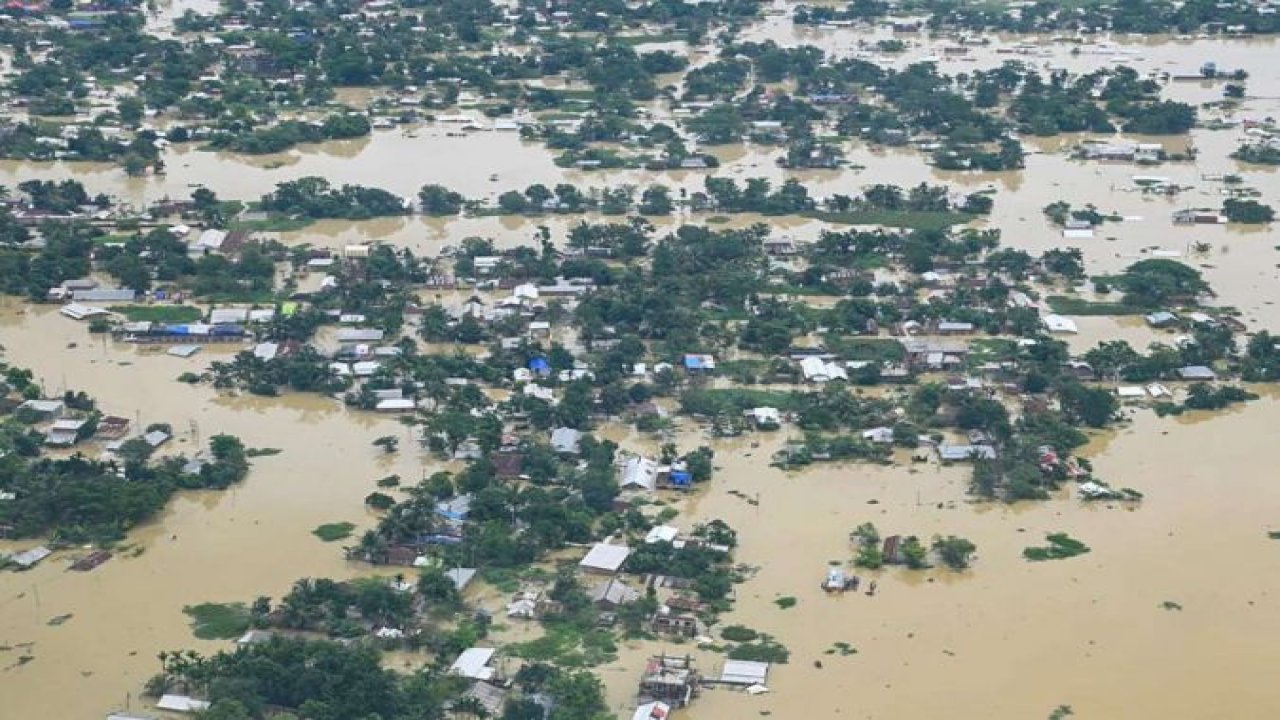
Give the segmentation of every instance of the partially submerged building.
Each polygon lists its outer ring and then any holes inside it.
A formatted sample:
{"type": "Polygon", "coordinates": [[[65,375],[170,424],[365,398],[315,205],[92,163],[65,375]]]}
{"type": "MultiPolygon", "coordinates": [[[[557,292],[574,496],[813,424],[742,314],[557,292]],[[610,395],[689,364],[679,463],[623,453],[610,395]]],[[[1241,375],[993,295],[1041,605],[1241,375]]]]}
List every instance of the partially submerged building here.
{"type": "Polygon", "coordinates": [[[676,708],[686,707],[699,692],[701,679],[690,656],[679,657],[660,655],[651,657],[647,663],[639,684],[639,695],[642,703],[656,701],[667,703],[676,708]]]}

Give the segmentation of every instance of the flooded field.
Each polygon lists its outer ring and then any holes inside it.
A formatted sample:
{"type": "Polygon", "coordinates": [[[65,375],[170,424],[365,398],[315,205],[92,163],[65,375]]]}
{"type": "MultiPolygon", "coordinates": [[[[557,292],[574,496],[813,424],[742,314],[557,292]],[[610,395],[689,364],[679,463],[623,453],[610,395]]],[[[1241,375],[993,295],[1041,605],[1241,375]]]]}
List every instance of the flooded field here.
{"type": "MultiPolygon", "coordinates": [[[[773,666],[765,696],[710,689],[681,718],[732,720],[766,714],[780,718],[1043,718],[1061,704],[1085,718],[1272,718],[1280,704],[1280,688],[1269,681],[1280,624],[1280,545],[1265,534],[1279,522],[1280,490],[1262,450],[1280,419],[1280,402],[1270,396],[1228,413],[1159,419],[1144,409],[1122,431],[1097,437],[1085,453],[1106,481],[1146,493],[1140,506],[1085,504],[1068,495],[1038,504],[973,504],[966,493],[967,469],[901,461],[893,466],[821,465],[793,473],[766,466],[787,432],[759,443],[708,441],[686,423],[681,445],[712,444],[719,469],[711,486],[678,503],[680,527],[719,517],[742,531],[736,561],[759,568],[722,621],[770,632],[792,651],[790,664],[773,666]],[[969,571],[879,572],[879,593],[829,596],[818,588],[829,562],[851,560],[850,529],[871,520],[885,533],[963,535],[978,544],[978,558],[969,571]],[[1092,546],[1092,553],[1063,562],[1028,563],[1020,553],[1052,532],[1066,532],[1092,546]],[[857,648],[856,655],[826,654],[839,641],[857,648]],[[790,610],[774,603],[782,595],[798,598],[790,610]]],[[[174,381],[179,374],[208,365],[209,350],[187,361],[93,338],[51,308],[0,304],[0,340],[6,362],[35,368],[47,391],[85,390],[112,413],[175,426],[181,451],[222,431],[281,454],[255,459],[248,480],[223,493],[181,493],[161,517],[130,534],[136,557],[119,556],[92,573],[68,573],[62,556],[23,574],[0,573],[0,717],[95,718],[132,704],[163,650],[191,647],[207,653],[230,644],[193,639],[182,606],[281,595],[301,576],[343,578],[371,571],[310,534],[317,525],[346,520],[363,530],[376,522],[361,501],[385,474],[414,478],[434,469],[396,419],[347,411],[335,399],[226,397],[174,381]],[[370,441],[385,434],[402,435],[402,452],[386,456],[370,441]]],[[[1190,137],[1200,159],[1144,171],[1131,164],[1081,163],[1062,154],[1077,138],[1028,139],[1027,169],[1008,173],[962,173],[931,170],[918,152],[848,148],[857,170],[788,173],[776,167],[777,151],[753,147],[719,149],[722,176],[800,177],[818,193],[853,192],[865,184],[937,182],[999,190],[988,225],[1002,229],[1004,244],[1034,253],[1070,245],[1083,249],[1090,274],[1115,272],[1156,247],[1185,256],[1252,329],[1280,327],[1277,238],[1271,232],[1222,227],[1173,227],[1169,215],[1178,208],[1219,204],[1218,185],[1203,176],[1237,172],[1269,202],[1280,196],[1277,173],[1230,161],[1240,130],[1194,130],[1190,137]],[[1095,239],[1066,241],[1043,218],[1042,207],[1061,199],[1130,218],[1101,226],[1095,239]],[[1155,172],[1194,189],[1173,198],[1131,192],[1133,174],[1155,172]]],[[[510,134],[486,132],[458,139],[426,126],[255,158],[183,148],[169,154],[163,178],[127,178],[118,167],[0,162],[0,184],[66,176],[134,203],[186,195],[198,184],[229,198],[256,198],[281,181],[308,175],[375,185],[409,196],[431,181],[479,198],[533,183],[648,184],[654,175],[636,171],[581,172],[558,169],[544,149],[510,134]]],[[[1280,79],[1272,69],[1273,41],[1116,41],[1123,54],[1101,54],[1048,44],[1031,58],[1038,64],[1086,71],[1120,59],[1141,71],[1186,69],[1208,59],[1250,71],[1249,93],[1238,118],[1280,114],[1280,79]]],[[[527,242],[540,224],[561,232],[581,218],[469,218],[449,222],[417,218],[325,223],[279,236],[284,243],[331,247],[377,239],[430,255],[471,235],[493,237],[501,248],[527,242]]],[[[630,712],[638,668],[647,654],[672,645],[636,643],[600,671],[619,717],[630,712]]],[[[1073,351],[1106,339],[1170,342],[1135,318],[1080,318],[1073,351]]],[[[832,52],[854,52],[848,31],[793,30],[787,20],[769,20],[744,38],[816,44],[832,52]]],[[[940,65],[951,73],[1026,57],[997,54],[992,47],[940,65]]],[[[1217,84],[1170,83],[1166,96],[1195,104],[1219,98],[1217,84]]],[[[763,218],[801,239],[815,238],[823,223],[763,218]]],[[[703,174],[671,172],[661,181],[700,190],[703,174]]],[[[600,432],[638,450],[651,442],[615,427],[600,432]]],[[[690,650],[715,674],[717,655],[690,650]]],[[[934,53],[929,45],[910,49],[902,62],[934,53]]],[[[678,216],[654,223],[664,227],[691,219],[678,216]]],[[[734,225],[763,219],[736,215],[734,225]]]]}

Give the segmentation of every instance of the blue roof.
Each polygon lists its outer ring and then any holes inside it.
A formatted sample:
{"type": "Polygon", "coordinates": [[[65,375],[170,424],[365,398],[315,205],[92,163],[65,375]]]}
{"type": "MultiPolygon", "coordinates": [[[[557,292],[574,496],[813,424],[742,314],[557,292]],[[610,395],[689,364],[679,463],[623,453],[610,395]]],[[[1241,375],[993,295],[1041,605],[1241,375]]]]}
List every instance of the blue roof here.
{"type": "Polygon", "coordinates": [[[703,361],[701,356],[695,355],[686,355],[684,358],[684,364],[687,369],[701,369],[703,366],[703,361]]]}
{"type": "Polygon", "coordinates": [[[541,357],[535,357],[530,360],[528,364],[528,369],[536,371],[545,371],[550,370],[550,366],[547,360],[541,357]]]}

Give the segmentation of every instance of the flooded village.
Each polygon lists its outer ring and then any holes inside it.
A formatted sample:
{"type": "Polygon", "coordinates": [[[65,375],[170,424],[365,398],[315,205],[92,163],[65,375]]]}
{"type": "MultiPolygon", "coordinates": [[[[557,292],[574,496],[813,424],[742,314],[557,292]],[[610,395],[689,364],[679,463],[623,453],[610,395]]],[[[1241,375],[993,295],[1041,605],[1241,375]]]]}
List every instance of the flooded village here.
{"type": "Polygon", "coordinates": [[[419,718],[583,719],[1272,717],[1280,694],[1266,678],[1280,621],[1280,494],[1264,450],[1280,414],[1280,244],[1272,236],[1280,160],[1280,83],[1272,69],[1280,7],[1266,1],[941,3],[924,0],[811,4],[746,0],[607,2],[225,2],[174,0],[169,3],[11,3],[0,20],[0,716],[133,720],[419,718]]]}

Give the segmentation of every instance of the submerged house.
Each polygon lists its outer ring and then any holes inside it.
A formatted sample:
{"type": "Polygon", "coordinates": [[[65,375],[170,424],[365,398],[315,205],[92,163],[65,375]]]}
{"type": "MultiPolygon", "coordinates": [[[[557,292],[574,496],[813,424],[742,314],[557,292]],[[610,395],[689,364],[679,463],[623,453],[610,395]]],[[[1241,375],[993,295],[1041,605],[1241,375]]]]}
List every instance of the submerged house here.
{"type": "Polygon", "coordinates": [[[906,354],[908,366],[913,369],[935,371],[962,365],[969,352],[969,346],[967,342],[955,340],[929,340],[905,338],[900,341],[906,354]]]}
{"type": "Polygon", "coordinates": [[[659,473],[659,464],[655,461],[638,455],[627,460],[623,465],[620,472],[619,487],[624,490],[629,489],[641,489],[651,491],[655,490],[657,486],[659,473]]]}
{"type": "Polygon", "coordinates": [[[579,568],[588,573],[611,575],[617,573],[631,552],[629,547],[625,545],[613,545],[601,542],[595,545],[579,563],[579,568]]]}
{"type": "Polygon", "coordinates": [[[496,674],[496,669],[490,665],[497,651],[493,648],[486,648],[472,647],[462,652],[452,664],[449,669],[449,674],[476,680],[491,680],[496,674]]]}
{"type": "Polygon", "coordinates": [[[698,694],[701,678],[689,656],[679,657],[661,655],[651,657],[647,663],[639,684],[639,695],[642,702],[661,701],[672,705],[677,708],[684,707],[698,694]]]}
{"type": "Polygon", "coordinates": [[[937,453],[940,461],[957,462],[978,459],[994,459],[998,456],[994,446],[983,444],[944,444],[937,445],[937,453]]]}
{"type": "Polygon", "coordinates": [[[642,597],[640,592],[615,578],[610,578],[599,583],[589,590],[588,594],[595,605],[602,610],[614,610],[624,605],[638,601],[642,597]]]}

